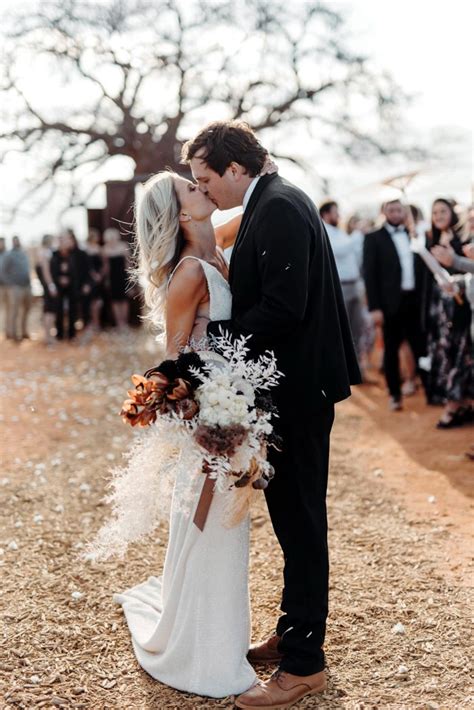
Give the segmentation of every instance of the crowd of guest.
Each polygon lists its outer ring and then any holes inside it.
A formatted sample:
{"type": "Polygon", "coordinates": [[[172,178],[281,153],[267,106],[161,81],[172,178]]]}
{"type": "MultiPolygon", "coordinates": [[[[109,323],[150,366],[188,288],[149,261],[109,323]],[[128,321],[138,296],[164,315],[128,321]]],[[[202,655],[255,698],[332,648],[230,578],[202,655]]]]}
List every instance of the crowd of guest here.
{"type": "Polygon", "coordinates": [[[382,206],[381,217],[377,225],[351,217],[345,230],[341,228],[338,203],[326,200],[319,208],[334,254],[353,335],[363,372],[369,360],[375,333],[379,330],[383,337],[383,371],[389,396],[389,406],[392,411],[403,410],[403,397],[415,393],[418,382],[423,386],[428,404],[443,405],[444,409],[437,425],[441,429],[456,427],[473,421],[474,375],[472,310],[474,297],[474,207],[462,214],[451,200],[439,197],[432,205],[431,223],[425,223],[419,208],[396,199],[387,202],[382,206]],[[402,383],[401,362],[405,365],[406,380],[402,383]]]}
{"type": "Polygon", "coordinates": [[[20,240],[17,236],[13,237],[11,247],[8,251],[5,239],[0,237],[0,305],[5,325],[5,338],[18,342],[28,337],[28,319],[32,303],[32,289],[31,274],[34,269],[42,290],[42,321],[46,343],[51,346],[57,341],[75,339],[80,330],[82,343],[107,324],[122,331],[128,327],[130,298],[134,294],[129,284],[128,271],[130,265],[129,246],[116,228],[105,229],[102,239],[98,230],[90,229],[84,246],[80,246],[72,229],[65,229],[56,237],[49,234],[44,235],[33,259],[22,247],[20,240]]]}
{"type": "MultiPolygon", "coordinates": [[[[343,226],[338,203],[329,199],[319,206],[320,214],[332,247],[356,349],[363,376],[367,380],[366,372],[378,354],[373,347],[380,342],[383,357],[380,368],[383,372],[389,397],[389,408],[393,411],[403,410],[403,398],[414,394],[419,386],[423,387],[428,404],[444,405],[444,410],[437,425],[441,429],[455,427],[473,421],[474,375],[472,310],[474,301],[474,219],[474,207],[463,211],[452,200],[441,198],[433,202],[430,222],[426,221],[419,207],[394,199],[383,204],[379,216],[372,220],[355,213],[343,226]],[[435,275],[428,265],[431,253],[431,262],[439,265],[440,272],[435,275]]],[[[232,229],[226,229],[229,221],[217,235],[218,244],[229,254],[233,246],[232,229]]]]}
{"type": "MultiPolygon", "coordinates": [[[[338,202],[329,200],[320,205],[320,213],[332,247],[354,340],[363,375],[373,363],[375,342],[382,343],[383,357],[381,364],[389,397],[389,408],[393,411],[403,410],[403,398],[412,395],[419,386],[423,387],[428,404],[442,405],[444,409],[437,425],[441,429],[459,426],[473,421],[474,379],[473,367],[474,237],[474,206],[463,212],[450,199],[438,198],[433,202],[430,221],[425,221],[419,207],[394,199],[383,204],[379,218],[372,220],[354,214],[342,225],[338,202]]],[[[136,295],[127,278],[130,265],[129,246],[117,229],[109,228],[102,234],[91,228],[84,246],[80,246],[72,230],[66,229],[56,237],[45,235],[35,257],[34,269],[43,290],[43,323],[46,343],[75,338],[80,327],[82,343],[107,324],[121,330],[126,329],[129,321],[130,298],[136,295]]],[[[18,237],[13,237],[11,248],[7,250],[5,240],[0,237],[0,308],[5,312],[5,338],[19,341],[28,337],[28,316],[32,301],[31,262],[18,237]]],[[[237,216],[216,230],[217,242],[230,254],[241,217],[237,216]]]]}

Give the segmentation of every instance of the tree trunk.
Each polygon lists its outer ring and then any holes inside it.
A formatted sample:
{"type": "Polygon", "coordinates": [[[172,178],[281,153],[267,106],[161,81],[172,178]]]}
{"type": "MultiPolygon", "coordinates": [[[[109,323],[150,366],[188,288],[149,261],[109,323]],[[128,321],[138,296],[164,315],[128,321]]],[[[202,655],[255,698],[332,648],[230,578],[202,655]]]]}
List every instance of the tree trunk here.
{"type": "Polygon", "coordinates": [[[178,172],[182,172],[184,166],[180,166],[180,156],[181,144],[174,139],[168,139],[166,136],[158,143],[150,141],[143,145],[136,154],[132,156],[136,163],[135,176],[140,176],[153,174],[162,170],[169,168],[178,172]]]}

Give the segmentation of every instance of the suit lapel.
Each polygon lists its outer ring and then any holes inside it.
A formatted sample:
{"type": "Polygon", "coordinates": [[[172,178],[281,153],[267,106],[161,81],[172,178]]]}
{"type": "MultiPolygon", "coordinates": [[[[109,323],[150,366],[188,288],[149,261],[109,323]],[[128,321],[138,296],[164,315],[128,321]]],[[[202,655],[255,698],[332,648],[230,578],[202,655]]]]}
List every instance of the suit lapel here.
{"type": "Polygon", "coordinates": [[[229,282],[232,283],[232,279],[236,252],[243,240],[247,231],[251,216],[262,193],[272,180],[278,177],[276,173],[275,174],[262,176],[256,185],[251,196],[247,206],[244,212],[242,221],[234,244],[229,267],[229,282]]]}

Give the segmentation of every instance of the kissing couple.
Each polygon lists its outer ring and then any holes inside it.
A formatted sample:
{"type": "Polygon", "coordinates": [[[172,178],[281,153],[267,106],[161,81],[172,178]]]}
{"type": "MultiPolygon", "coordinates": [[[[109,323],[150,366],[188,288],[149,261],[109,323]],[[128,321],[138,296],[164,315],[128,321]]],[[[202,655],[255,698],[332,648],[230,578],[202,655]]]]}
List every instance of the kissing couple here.
{"type": "Polygon", "coordinates": [[[272,636],[249,647],[251,628],[248,582],[250,514],[231,528],[222,524],[222,494],[215,490],[204,529],[200,529],[192,519],[205,483],[189,472],[176,482],[171,508],[169,540],[162,577],[153,576],[113,597],[123,607],[137,661],[150,676],[178,690],[218,698],[234,695],[237,708],[248,709],[284,708],[326,688],[324,644],[328,606],[328,555],[326,498],[330,436],[335,403],[350,396],[350,385],[360,383],[360,375],[337,272],[327,234],[314,203],[303,191],[280,176],[264,147],[246,123],[222,120],[208,125],[183,146],[182,158],[192,171],[193,182],[171,171],[157,173],[146,182],[136,206],[136,245],[149,320],[165,329],[166,359],[175,359],[188,344],[227,332],[233,337],[248,336],[253,356],[272,350],[283,375],[274,394],[278,415],[276,427],[283,444],[267,456],[276,473],[265,491],[271,522],[285,560],[281,613],[272,636]],[[212,212],[242,206],[243,214],[214,229],[211,220],[212,212]],[[274,672],[265,682],[256,678],[255,664],[274,666],[274,672]],[[215,238],[235,243],[229,265],[215,238]],[[180,495],[192,495],[191,510],[180,504],[180,495]]]}

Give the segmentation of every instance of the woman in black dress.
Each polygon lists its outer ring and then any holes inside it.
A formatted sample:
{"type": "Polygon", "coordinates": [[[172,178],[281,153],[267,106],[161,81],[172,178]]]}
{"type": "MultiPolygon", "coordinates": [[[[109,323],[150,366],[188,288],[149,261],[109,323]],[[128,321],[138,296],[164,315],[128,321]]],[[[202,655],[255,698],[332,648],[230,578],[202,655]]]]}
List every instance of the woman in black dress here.
{"type": "MultiPolygon", "coordinates": [[[[427,396],[430,404],[445,404],[444,411],[437,425],[438,428],[450,428],[464,424],[471,417],[470,404],[474,394],[472,347],[470,329],[471,314],[469,302],[464,295],[460,304],[453,296],[443,292],[430,274],[427,279],[426,299],[427,315],[427,350],[431,363],[431,369],[427,377],[427,396]]],[[[432,205],[432,228],[428,236],[429,246],[451,247],[456,253],[462,255],[463,244],[458,227],[458,217],[450,200],[439,198],[432,205]]],[[[452,268],[450,273],[457,273],[452,268]]]]}
{"type": "Polygon", "coordinates": [[[52,278],[57,290],[56,328],[58,340],[64,340],[64,318],[67,313],[67,332],[69,340],[76,337],[76,324],[80,294],[80,278],[77,267],[77,261],[74,257],[75,244],[73,238],[66,229],[59,236],[57,251],[53,252],[50,265],[52,278]]]}
{"type": "Polygon", "coordinates": [[[106,272],[106,281],[116,326],[122,331],[128,325],[129,303],[127,298],[128,280],[129,256],[129,249],[127,243],[120,239],[120,234],[118,230],[114,228],[109,228],[104,231],[104,246],[103,250],[106,272]]]}
{"type": "Polygon", "coordinates": [[[99,332],[101,324],[100,322],[101,310],[104,300],[104,295],[103,290],[104,286],[105,270],[104,258],[100,244],[100,233],[95,229],[90,229],[88,235],[85,246],[85,253],[87,254],[89,278],[90,290],[84,303],[83,309],[84,325],[94,332],[99,332]]]}

